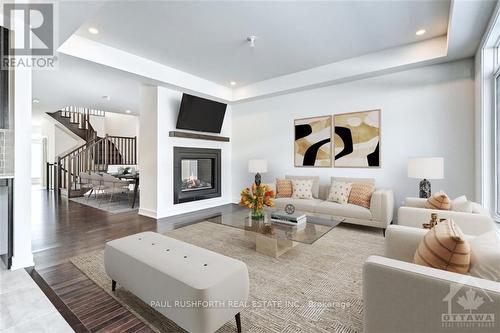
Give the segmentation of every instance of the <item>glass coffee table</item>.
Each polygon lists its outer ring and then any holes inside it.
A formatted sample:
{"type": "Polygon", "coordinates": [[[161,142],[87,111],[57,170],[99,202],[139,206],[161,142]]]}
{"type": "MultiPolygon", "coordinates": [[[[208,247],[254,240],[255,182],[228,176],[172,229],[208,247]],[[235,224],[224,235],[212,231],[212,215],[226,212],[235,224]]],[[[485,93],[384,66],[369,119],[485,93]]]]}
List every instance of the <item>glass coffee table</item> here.
{"type": "Polygon", "coordinates": [[[276,210],[266,210],[264,219],[258,220],[251,219],[249,210],[245,209],[241,209],[236,211],[215,216],[208,219],[206,221],[244,230],[247,235],[255,239],[256,251],[269,256],[277,258],[292,248],[299,243],[312,244],[323,236],[344,220],[343,218],[320,214],[303,212],[307,217],[307,221],[304,226],[297,226],[271,221],[271,213],[276,210]]]}

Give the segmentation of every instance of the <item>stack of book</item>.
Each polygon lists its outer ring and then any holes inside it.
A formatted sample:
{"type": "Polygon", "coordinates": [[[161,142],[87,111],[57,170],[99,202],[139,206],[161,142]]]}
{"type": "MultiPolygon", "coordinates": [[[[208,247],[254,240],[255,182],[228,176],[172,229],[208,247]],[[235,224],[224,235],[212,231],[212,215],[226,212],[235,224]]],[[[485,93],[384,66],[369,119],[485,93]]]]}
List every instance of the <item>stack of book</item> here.
{"type": "Polygon", "coordinates": [[[275,222],[288,224],[293,225],[301,225],[306,223],[307,219],[305,214],[297,212],[290,214],[289,214],[284,211],[277,211],[271,214],[271,221],[275,222]]]}

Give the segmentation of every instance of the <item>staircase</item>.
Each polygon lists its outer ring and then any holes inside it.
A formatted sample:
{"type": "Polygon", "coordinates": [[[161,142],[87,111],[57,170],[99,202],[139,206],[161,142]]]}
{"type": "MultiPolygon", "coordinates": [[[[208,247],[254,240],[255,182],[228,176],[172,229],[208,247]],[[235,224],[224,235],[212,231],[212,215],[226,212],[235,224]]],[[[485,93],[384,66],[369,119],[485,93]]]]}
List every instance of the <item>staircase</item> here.
{"type": "Polygon", "coordinates": [[[86,141],[92,140],[97,136],[97,132],[93,128],[90,123],[90,109],[84,109],[69,107],[59,111],[52,113],[46,113],[50,116],[63,125],[72,132],[82,139],[86,141]]]}
{"type": "Polygon", "coordinates": [[[106,172],[109,165],[132,165],[137,164],[137,142],[136,137],[110,136],[99,137],[89,122],[90,115],[97,115],[90,112],[99,110],[93,110],[78,108],[75,110],[60,110],[49,115],[81,138],[87,142],[66,154],[58,158],[56,165],[56,184],[54,187],[58,189],[59,193],[69,197],[82,196],[83,194],[79,184],[79,175],[83,172],[106,172]]]}

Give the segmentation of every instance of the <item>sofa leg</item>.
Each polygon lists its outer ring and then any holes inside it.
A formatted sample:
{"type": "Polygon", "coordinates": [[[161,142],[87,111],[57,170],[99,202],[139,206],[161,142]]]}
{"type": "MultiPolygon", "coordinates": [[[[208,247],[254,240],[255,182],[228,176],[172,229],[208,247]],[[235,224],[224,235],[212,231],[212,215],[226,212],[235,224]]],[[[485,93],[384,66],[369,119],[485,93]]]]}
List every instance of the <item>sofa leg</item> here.
{"type": "Polygon", "coordinates": [[[116,287],[116,281],[114,280],[112,280],[112,291],[115,291],[116,287]]]}
{"type": "Polygon", "coordinates": [[[237,332],[240,333],[242,332],[241,324],[241,320],[240,313],[237,313],[235,316],[236,324],[237,328],[237,332]]]}

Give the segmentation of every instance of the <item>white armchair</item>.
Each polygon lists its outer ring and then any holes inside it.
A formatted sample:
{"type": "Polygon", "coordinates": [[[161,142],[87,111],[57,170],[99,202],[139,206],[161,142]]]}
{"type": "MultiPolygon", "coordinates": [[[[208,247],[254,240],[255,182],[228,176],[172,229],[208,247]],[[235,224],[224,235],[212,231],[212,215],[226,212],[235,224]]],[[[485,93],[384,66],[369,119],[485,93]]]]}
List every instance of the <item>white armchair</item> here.
{"type": "MultiPolygon", "coordinates": [[[[377,256],[370,256],[363,265],[364,333],[419,332],[476,332],[473,328],[482,325],[478,332],[498,332],[500,325],[500,283],[465,275],[413,264],[413,256],[420,241],[428,230],[392,225],[387,228],[385,242],[385,257],[377,256]],[[467,305],[461,297],[473,301],[480,297],[483,303],[477,302],[467,309],[467,305]],[[470,314],[494,315],[480,317],[466,317],[470,314]]],[[[470,239],[475,236],[465,236],[470,239]]]]}
{"type": "Polygon", "coordinates": [[[432,213],[437,213],[439,218],[451,218],[460,228],[465,234],[472,235],[479,235],[492,230],[495,230],[496,226],[494,221],[486,210],[480,205],[476,203],[473,203],[474,208],[473,213],[468,213],[452,211],[430,209],[424,208],[426,199],[416,198],[406,198],[404,206],[401,206],[398,211],[398,215],[397,224],[400,225],[413,227],[422,229],[422,223],[428,223],[432,213]]]}

